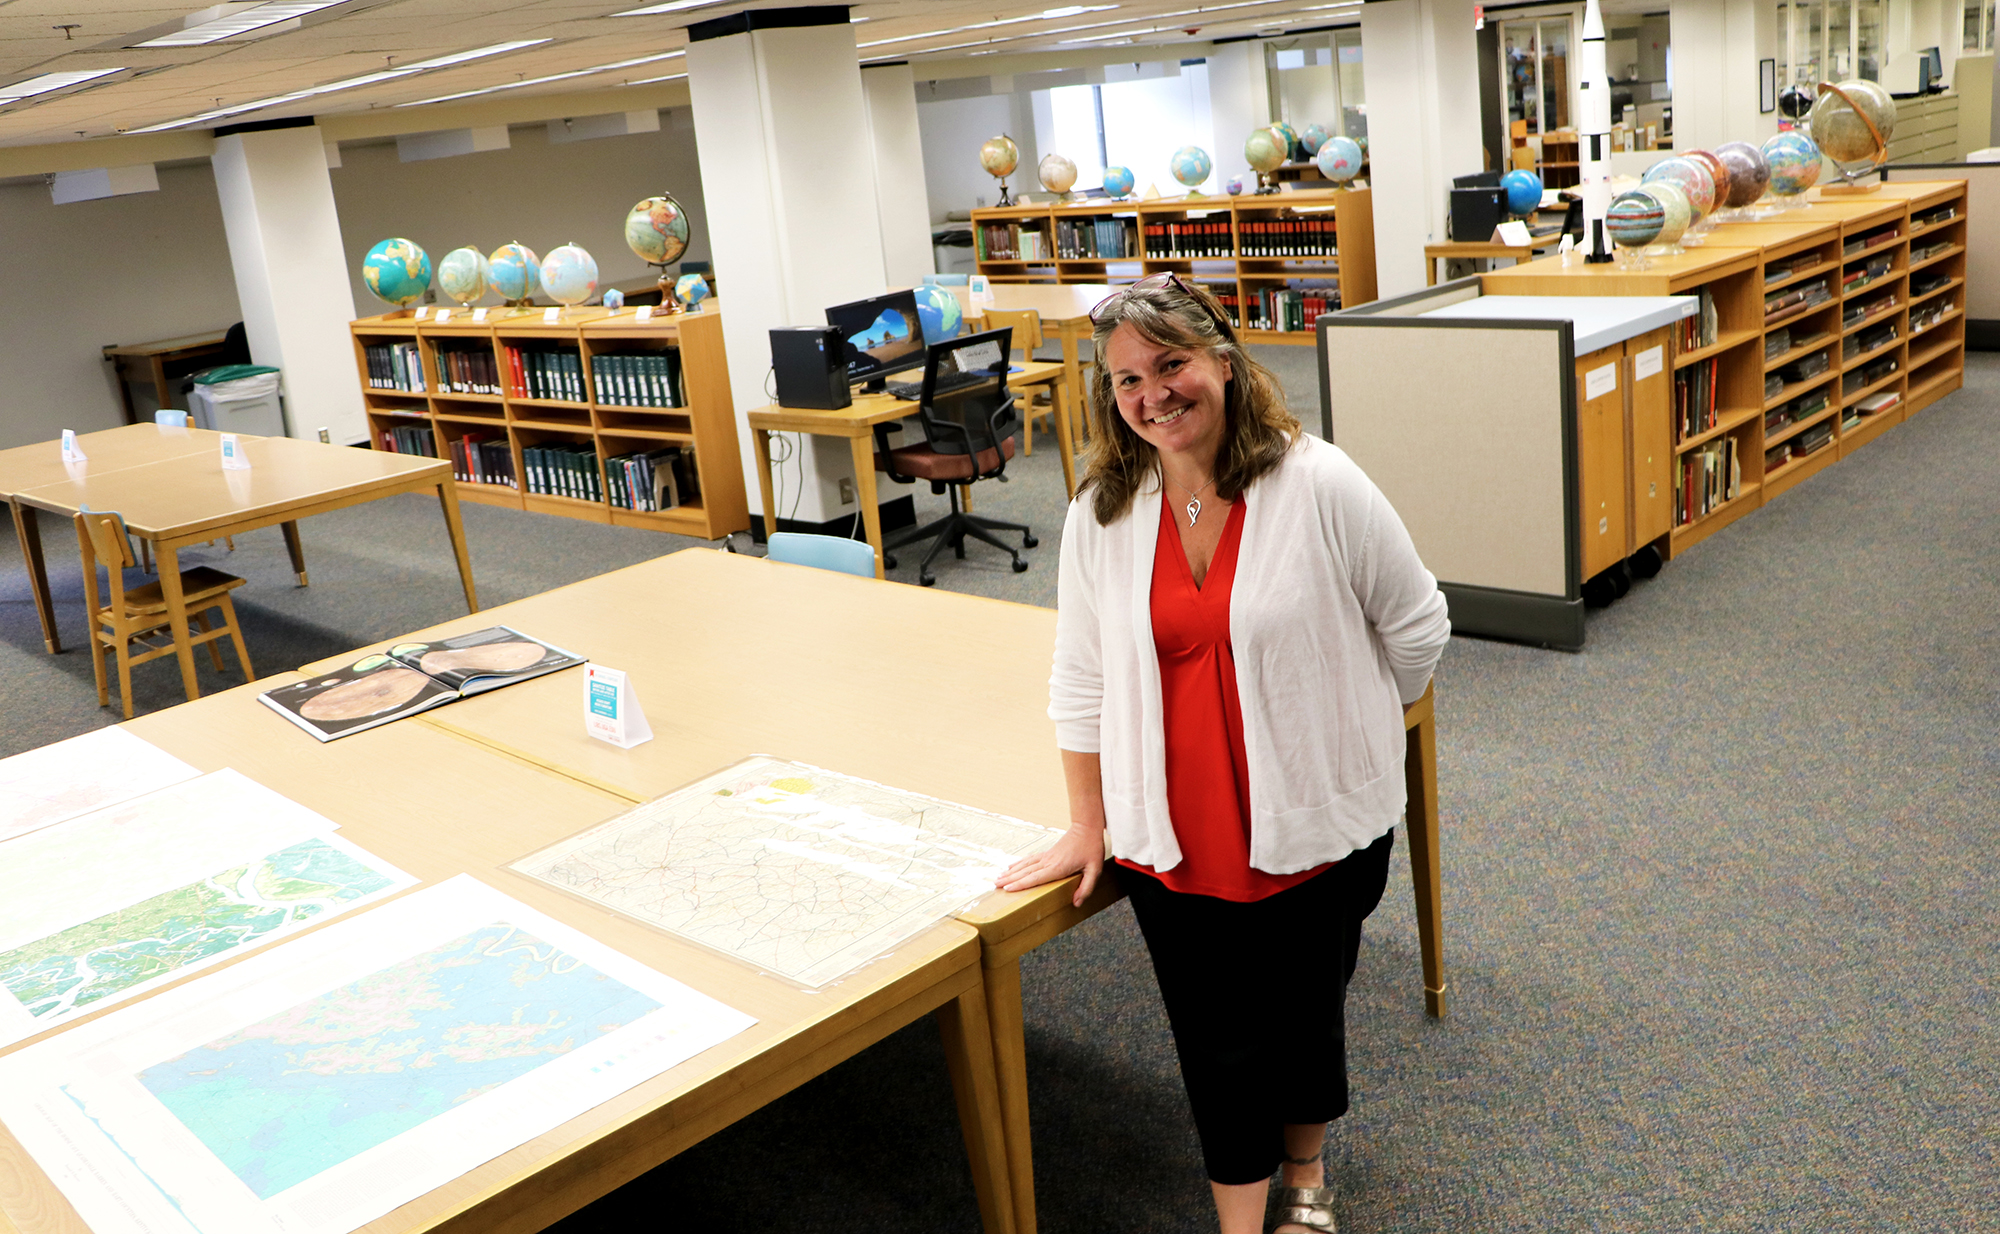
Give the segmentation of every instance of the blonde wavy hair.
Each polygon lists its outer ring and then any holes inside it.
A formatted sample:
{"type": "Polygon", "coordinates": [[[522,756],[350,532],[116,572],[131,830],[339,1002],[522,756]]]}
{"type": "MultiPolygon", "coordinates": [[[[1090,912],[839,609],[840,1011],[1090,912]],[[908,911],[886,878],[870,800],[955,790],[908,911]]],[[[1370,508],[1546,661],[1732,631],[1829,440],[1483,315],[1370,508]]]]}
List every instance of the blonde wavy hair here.
{"type": "Polygon", "coordinates": [[[1275,468],[1303,430],[1271,372],[1249,356],[1215,298],[1204,287],[1178,281],[1162,286],[1135,286],[1113,295],[1093,313],[1096,368],[1089,395],[1096,413],[1079,491],[1092,491],[1092,512],[1100,525],[1107,525],[1126,515],[1147,476],[1158,472],[1157,450],[1136,434],[1119,413],[1106,358],[1106,343],[1119,326],[1128,326],[1153,345],[1176,350],[1205,351],[1218,360],[1227,360],[1232,374],[1224,393],[1225,430],[1214,468],[1217,495],[1232,503],[1258,478],[1275,468]]]}

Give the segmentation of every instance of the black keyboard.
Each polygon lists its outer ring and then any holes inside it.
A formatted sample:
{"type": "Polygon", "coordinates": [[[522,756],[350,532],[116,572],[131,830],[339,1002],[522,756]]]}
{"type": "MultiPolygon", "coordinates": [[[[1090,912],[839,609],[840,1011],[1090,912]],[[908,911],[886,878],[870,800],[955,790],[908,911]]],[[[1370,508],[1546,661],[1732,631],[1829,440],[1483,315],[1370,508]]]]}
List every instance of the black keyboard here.
{"type": "MultiPolygon", "coordinates": [[[[934,387],[934,393],[941,394],[963,387],[978,384],[992,379],[988,373],[966,373],[938,374],[934,387]]],[[[921,400],[923,389],[921,382],[887,382],[884,387],[890,395],[901,400],[916,402],[921,400]]]]}

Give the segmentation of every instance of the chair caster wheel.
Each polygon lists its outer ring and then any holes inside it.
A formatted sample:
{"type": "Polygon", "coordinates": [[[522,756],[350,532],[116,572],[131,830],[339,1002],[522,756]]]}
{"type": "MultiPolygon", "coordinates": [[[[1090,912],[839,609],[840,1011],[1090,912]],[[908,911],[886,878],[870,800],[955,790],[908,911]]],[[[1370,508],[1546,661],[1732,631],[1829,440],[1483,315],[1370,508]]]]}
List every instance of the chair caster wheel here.
{"type": "Polygon", "coordinates": [[[919,581],[921,586],[926,587],[932,587],[935,583],[935,576],[927,573],[920,575],[919,581]]]}
{"type": "Polygon", "coordinates": [[[1017,558],[1012,561],[1013,572],[1018,573],[1026,572],[1030,564],[1017,558]]]}
{"type": "Polygon", "coordinates": [[[897,568],[897,558],[892,554],[884,554],[884,566],[885,570],[892,570],[897,568]]]}
{"type": "Polygon", "coordinates": [[[1024,534],[1023,541],[1024,547],[1031,549],[1037,547],[1039,543],[1038,539],[1031,535],[1024,534]]]}

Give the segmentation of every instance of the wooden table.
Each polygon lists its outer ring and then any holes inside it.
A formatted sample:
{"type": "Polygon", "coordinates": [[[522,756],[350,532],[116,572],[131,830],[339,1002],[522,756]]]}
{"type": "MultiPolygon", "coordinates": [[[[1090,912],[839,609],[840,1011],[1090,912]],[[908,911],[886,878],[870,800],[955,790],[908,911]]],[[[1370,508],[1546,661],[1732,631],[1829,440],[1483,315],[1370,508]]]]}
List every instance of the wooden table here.
{"type": "Polygon", "coordinates": [[[155,389],[157,408],[172,408],[178,400],[170,400],[169,382],[220,364],[228,350],[225,331],[202,334],[140,344],[103,347],[102,357],[114,366],[125,419],[129,425],[139,423],[142,418],[133,399],[131,386],[135,383],[150,384],[155,389]]]}
{"type": "Polygon", "coordinates": [[[1029,284],[991,283],[990,296],[975,305],[965,285],[949,288],[964,304],[967,318],[982,317],[986,307],[1009,311],[1033,310],[1040,315],[1044,331],[1060,340],[1065,385],[1073,402],[1072,408],[1057,407],[1057,424],[1067,495],[1074,497],[1076,486],[1073,450],[1085,428],[1089,413],[1090,393],[1083,380],[1079,344],[1092,336],[1091,310],[1119,288],[1106,284],[1029,284]]]}
{"type": "Polygon", "coordinates": [[[188,698],[198,695],[176,554],[184,545],[279,524],[301,585],[308,583],[296,520],[397,494],[431,488],[437,490],[470,612],[479,611],[450,466],[445,461],[280,438],[239,437],[249,470],[223,471],[219,453],[220,433],[139,425],[80,436],[88,462],[64,466],[55,442],[0,452],[0,488],[11,504],[48,650],[60,651],[41,548],[37,510],[72,517],[84,506],[123,514],[129,532],[153,544],[188,698]]]}
{"type": "Polygon", "coordinates": [[[1449,242],[1424,246],[1427,286],[1435,286],[1437,282],[1437,262],[1441,259],[1488,259],[1511,258],[1516,265],[1533,260],[1535,253],[1552,247],[1550,242],[1539,241],[1527,246],[1508,245],[1495,242],[1449,242]]]}
{"type": "MultiPolygon", "coordinates": [[[[917,588],[881,586],[865,579],[696,548],[394,639],[435,638],[501,622],[629,673],[656,739],[626,752],[583,735],[573,680],[560,675],[481,695],[394,727],[427,726],[632,803],[647,801],[756,752],[785,757],[1058,828],[1068,826],[1067,796],[1047,708],[1047,676],[1057,614],[1052,610],[917,588]],[[672,622],[635,621],[631,614],[672,612],[672,622]]],[[[1019,958],[1121,898],[1109,877],[1080,909],[1071,905],[1074,879],[1021,893],[992,893],[959,916],[979,933],[1018,1234],[1034,1234],[1035,1224],[1019,958]]],[[[1408,712],[1408,827],[1427,1011],[1445,1014],[1433,713],[1429,694],[1408,712]]],[[[309,675],[358,659],[358,651],[303,667],[309,675]]]]}
{"type": "MultiPolygon", "coordinates": [[[[369,1231],[465,1234],[530,1234],[600,1197],[913,1021],[933,1012],[941,1028],[987,1234],[1011,1231],[1011,1208],[976,933],[961,923],[944,921],[836,985],[812,994],[666,933],[604,911],[505,869],[506,864],[628,807],[627,800],[475,748],[432,727],[405,722],[319,746],[255,700],[258,691],[301,678],[284,674],[129,722],[127,729],[205,771],[229,766],[341,824],[340,835],[431,884],[464,872],[759,1020],[755,1026],[373,1222],[369,1231]]],[[[0,1230],[10,1222],[24,1234],[72,1234],[85,1228],[65,1198],[0,1128],[0,1230]]],[[[574,693],[576,673],[551,678],[574,693]]]]}
{"type": "MultiPolygon", "coordinates": [[[[775,404],[749,411],[746,417],[751,428],[767,534],[778,528],[769,442],[771,432],[787,431],[843,438],[849,442],[856,479],[857,498],[868,542],[876,554],[876,578],[884,578],[884,552],[875,471],[874,426],[917,415],[919,403],[885,394],[856,394],[849,407],[825,410],[782,407],[775,404]]],[[[1021,373],[1010,373],[1010,383],[1034,385],[1059,369],[1052,363],[1031,361],[1021,366],[1021,373]]],[[[1066,432],[1058,399],[1058,437],[1066,432]]],[[[1066,478],[1070,471],[1069,455],[1064,454],[1066,478]]]]}

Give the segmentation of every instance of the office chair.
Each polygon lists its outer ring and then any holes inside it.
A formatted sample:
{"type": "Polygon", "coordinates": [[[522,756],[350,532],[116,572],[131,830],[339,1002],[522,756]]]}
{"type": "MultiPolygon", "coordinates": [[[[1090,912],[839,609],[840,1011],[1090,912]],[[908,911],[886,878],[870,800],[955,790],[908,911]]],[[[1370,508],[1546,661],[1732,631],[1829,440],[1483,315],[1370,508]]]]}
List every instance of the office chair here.
{"type": "Polygon", "coordinates": [[[947,544],[963,559],[967,536],[1008,552],[1016,574],[1029,568],[1018,552],[994,535],[995,531],[1019,531],[1026,549],[1039,543],[1026,525],[976,517],[959,508],[959,487],[987,479],[1005,480],[1005,461],[1014,454],[1014,433],[1020,428],[1020,415],[1007,389],[1010,331],[1000,328],[933,345],[927,365],[918,415],[924,430],[926,443],[891,450],[887,442],[887,425],[876,425],[876,467],[897,483],[911,484],[920,479],[928,481],[934,494],[948,496],[951,511],[946,517],[902,534],[885,546],[884,567],[895,568],[895,557],[886,551],[935,536],[919,567],[919,584],[930,587],[936,580],[929,567],[947,544]],[[955,381],[976,373],[980,378],[937,390],[941,374],[955,381]]]}
{"type": "Polygon", "coordinates": [[[922,284],[948,287],[953,286],[968,286],[970,275],[963,273],[923,275],[922,284]]]}
{"type": "Polygon", "coordinates": [[[830,570],[872,579],[876,576],[874,550],[867,542],[823,535],[778,532],[770,535],[767,542],[767,559],[775,561],[830,570]]]}

